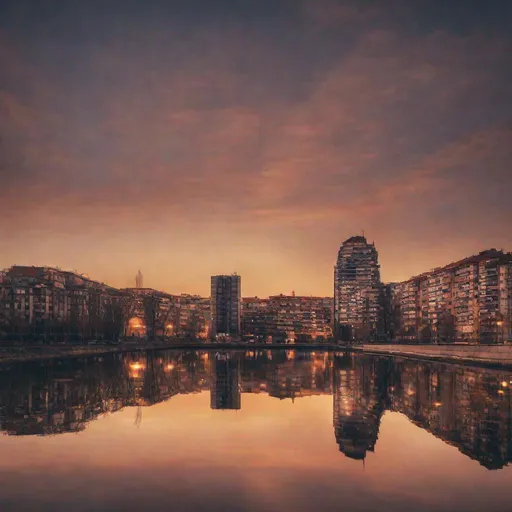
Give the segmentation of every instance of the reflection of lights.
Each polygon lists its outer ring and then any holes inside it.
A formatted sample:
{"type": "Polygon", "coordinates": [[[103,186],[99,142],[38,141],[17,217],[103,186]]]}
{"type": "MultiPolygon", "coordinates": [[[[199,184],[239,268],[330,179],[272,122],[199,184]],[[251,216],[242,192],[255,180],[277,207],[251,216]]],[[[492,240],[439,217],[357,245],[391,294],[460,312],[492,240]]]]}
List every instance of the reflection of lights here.
{"type": "Polygon", "coordinates": [[[498,390],[498,394],[500,395],[504,395],[504,391],[502,390],[498,390]]]}
{"type": "Polygon", "coordinates": [[[130,369],[135,370],[133,371],[138,371],[144,368],[144,364],[143,366],[140,362],[135,362],[130,364],[130,369]]]}
{"type": "Polygon", "coordinates": [[[502,325],[503,327],[503,321],[497,321],[497,326],[501,327],[502,325]]]}
{"type": "Polygon", "coordinates": [[[415,391],[411,390],[408,390],[407,393],[407,395],[411,396],[415,395],[415,391]]]}
{"type": "Polygon", "coordinates": [[[171,364],[171,363],[167,365],[165,369],[167,370],[165,371],[171,371],[175,368],[174,364],[171,364]]]}
{"type": "Polygon", "coordinates": [[[435,407],[439,407],[442,406],[442,402],[436,402],[434,403],[435,407]]]}
{"type": "Polygon", "coordinates": [[[509,384],[505,381],[502,381],[501,386],[503,387],[507,387],[508,385],[509,384]]]}

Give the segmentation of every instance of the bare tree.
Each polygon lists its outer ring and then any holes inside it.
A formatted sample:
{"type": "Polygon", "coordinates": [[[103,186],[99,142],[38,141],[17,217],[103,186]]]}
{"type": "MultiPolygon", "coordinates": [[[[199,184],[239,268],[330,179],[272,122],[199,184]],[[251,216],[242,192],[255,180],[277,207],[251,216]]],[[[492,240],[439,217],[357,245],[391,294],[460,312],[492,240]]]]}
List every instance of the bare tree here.
{"type": "Polygon", "coordinates": [[[103,313],[103,329],[106,340],[117,341],[123,332],[125,320],[124,319],[123,309],[121,301],[114,300],[110,300],[105,303],[103,313]]]}
{"type": "Polygon", "coordinates": [[[97,338],[102,329],[101,322],[102,321],[101,314],[101,296],[99,291],[90,289],[88,294],[87,301],[87,316],[88,324],[87,329],[89,337],[93,338],[97,338]]]}
{"type": "Polygon", "coordinates": [[[120,298],[120,302],[122,313],[123,323],[123,327],[121,335],[124,336],[127,330],[129,320],[134,316],[136,309],[136,303],[135,299],[133,295],[125,295],[120,298]]]}
{"type": "Polygon", "coordinates": [[[433,338],[433,332],[429,324],[427,324],[422,327],[419,333],[419,341],[423,343],[428,343],[432,342],[433,338]]]}
{"type": "Polygon", "coordinates": [[[154,295],[146,295],[143,299],[143,308],[147,332],[148,340],[153,341],[155,340],[157,323],[159,312],[160,300],[158,296],[154,295]]]}
{"type": "Polygon", "coordinates": [[[449,310],[443,310],[440,314],[437,323],[437,333],[438,341],[448,343],[454,343],[456,336],[455,317],[449,310]]]}

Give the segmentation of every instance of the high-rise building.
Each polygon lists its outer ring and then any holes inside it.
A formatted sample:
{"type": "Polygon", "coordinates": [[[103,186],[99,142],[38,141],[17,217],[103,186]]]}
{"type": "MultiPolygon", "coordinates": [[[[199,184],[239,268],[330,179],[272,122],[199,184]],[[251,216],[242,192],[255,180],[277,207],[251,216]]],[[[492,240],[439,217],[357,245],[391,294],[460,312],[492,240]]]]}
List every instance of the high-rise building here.
{"type": "Polygon", "coordinates": [[[235,274],[233,275],[224,275],[212,276],[211,281],[211,313],[212,325],[211,332],[212,338],[221,335],[232,337],[239,337],[241,334],[241,277],[235,274]]]}
{"type": "Polygon", "coordinates": [[[356,339],[375,339],[377,335],[381,334],[382,298],[382,287],[378,259],[378,254],[374,244],[369,244],[364,236],[355,236],[346,240],[340,247],[334,271],[334,327],[336,336],[345,340],[356,339]]]}
{"type": "Polygon", "coordinates": [[[143,288],[143,276],[140,270],[139,269],[135,277],[135,288],[143,288]]]}

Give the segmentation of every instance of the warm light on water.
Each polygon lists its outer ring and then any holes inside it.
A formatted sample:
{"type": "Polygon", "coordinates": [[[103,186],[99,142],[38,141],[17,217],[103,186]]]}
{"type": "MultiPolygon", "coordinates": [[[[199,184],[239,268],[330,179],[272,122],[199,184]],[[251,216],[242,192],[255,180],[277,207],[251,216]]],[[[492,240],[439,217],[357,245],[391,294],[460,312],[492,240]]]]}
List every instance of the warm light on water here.
{"type": "Polygon", "coordinates": [[[382,358],[337,356],[297,352],[291,361],[285,351],[263,352],[255,350],[253,355],[240,352],[202,354],[175,352],[143,355],[138,361],[129,356],[103,356],[103,360],[67,361],[13,366],[0,370],[0,425],[5,435],[0,438],[1,510],[176,510],[269,511],[347,510],[460,511],[508,510],[511,496],[512,424],[510,387],[501,387],[512,378],[508,372],[382,358]],[[134,382],[129,376],[136,366],[140,379],[134,382]]]}

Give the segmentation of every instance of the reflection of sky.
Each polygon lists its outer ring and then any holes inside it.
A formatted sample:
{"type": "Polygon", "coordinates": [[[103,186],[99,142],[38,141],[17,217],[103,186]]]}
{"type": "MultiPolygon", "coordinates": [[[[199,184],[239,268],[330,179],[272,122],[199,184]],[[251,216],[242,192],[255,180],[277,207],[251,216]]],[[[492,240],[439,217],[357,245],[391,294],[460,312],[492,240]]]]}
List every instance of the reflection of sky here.
{"type": "Polygon", "coordinates": [[[279,401],[264,395],[244,394],[244,408],[240,411],[214,411],[209,408],[209,392],[176,396],[171,400],[143,410],[140,427],[135,426],[136,408],[129,408],[91,423],[83,433],[50,437],[0,437],[0,472],[1,476],[0,501],[3,510],[91,510],[224,510],[231,511],[288,510],[453,510],[476,511],[507,508],[512,468],[491,472],[427,432],[413,425],[403,415],[387,412],[382,419],[376,452],[367,454],[365,464],[345,458],[337,449],[332,428],[332,396],[318,396],[292,401],[279,401]]]}

